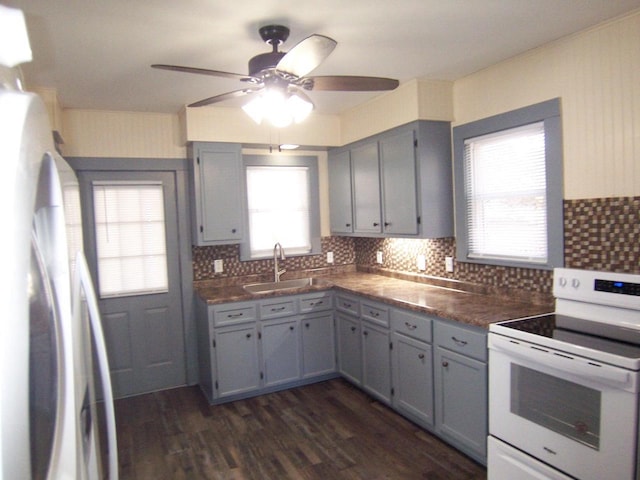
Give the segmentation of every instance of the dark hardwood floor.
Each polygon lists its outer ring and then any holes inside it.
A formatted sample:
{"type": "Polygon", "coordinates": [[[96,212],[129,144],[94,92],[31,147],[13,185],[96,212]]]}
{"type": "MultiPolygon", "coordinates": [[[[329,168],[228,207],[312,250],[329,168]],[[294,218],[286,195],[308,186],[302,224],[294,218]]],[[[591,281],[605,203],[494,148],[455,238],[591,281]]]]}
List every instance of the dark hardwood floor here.
{"type": "Polygon", "coordinates": [[[117,400],[115,404],[118,431],[120,474],[121,480],[174,479],[320,479],[324,480],[345,479],[377,480],[382,479],[486,479],[486,469],[341,379],[330,381],[217,406],[210,406],[197,387],[186,387],[117,400]]]}

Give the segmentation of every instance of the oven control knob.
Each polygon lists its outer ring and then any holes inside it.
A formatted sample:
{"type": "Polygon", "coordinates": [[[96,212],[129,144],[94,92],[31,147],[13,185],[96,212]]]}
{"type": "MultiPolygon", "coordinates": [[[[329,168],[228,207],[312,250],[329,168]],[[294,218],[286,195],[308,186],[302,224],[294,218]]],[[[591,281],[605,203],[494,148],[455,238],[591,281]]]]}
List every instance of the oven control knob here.
{"type": "Polygon", "coordinates": [[[576,289],[579,288],[580,284],[580,283],[579,279],[575,278],[573,278],[572,281],[572,287],[576,289]]]}
{"type": "Polygon", "coordinates": [[[565,287],[567,283],[567,281],[565,277],[560,277],[559,280],[559,284],[561,287],[565,287]]]}

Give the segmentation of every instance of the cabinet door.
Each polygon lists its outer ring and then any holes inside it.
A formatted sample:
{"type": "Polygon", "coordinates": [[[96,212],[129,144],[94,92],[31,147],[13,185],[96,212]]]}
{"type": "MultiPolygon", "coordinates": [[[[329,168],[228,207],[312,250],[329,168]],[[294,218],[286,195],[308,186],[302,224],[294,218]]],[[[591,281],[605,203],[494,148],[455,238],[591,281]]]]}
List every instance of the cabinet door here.
{"type": "Polygon", "coordinates": [[[338,364],[339,372],[346,378],[357,385],[361,385],[362,375],[362,349],[360,320],[350,316],[338,313],[336,316],[338,335],[338,364]]]}
{"type": "Polygon", "coordinates": [[[362,361],[363,365],[362,384],[363,388],[370,393],[386,403],[390,403],[391,397],[391,374],[389,330],[384,328],[375,326],[367,322],[362,322],[362,361]]]}
{"type": "Polygon", "coordinates": [[[352,197],[351,174],[351,163],[349,151],[334,154],[330,154],[328,160],[329,182],[330,220],[330,228],[332,233],[353,233],[352,197]]]}
{"type": "Polygon", "coordinates": [[[301,368],[299,330],[299,319],[289,319],[285,321],[280,320],[262,323],[262,350],[264,370],[264,386],[268,387],[297,380],[301,377],[301,368]]]}
{"type": "Polygon", "coordinates": [[[258,355],[258,338],[256,324],[252,323],[234,327],[219,328],[214,330],[214,346],[216,362],[216,390],[218,398],[257,390],[260,386],[260,377],[258,355]]]}
{"type": "Polygon", "coordinates": [[[241,167],[242,160],[241,153],[241,148],[240,144],[214,143],[197,143],[195,147],[194,156],[194,181],[196,216],[195,222],[196,234],[198,245],[208,245],[240,242],[243,238],[242,234],[241,167]]]}
{"type": "Polygon", "coordinates": [[[305,316],[301,321],[303,356],[303,378],[311,377],[323,374],[330,373],[335,371],[335,342],[333,316],[332,312],[327,312],[322,314],[311,316],[305,316]]]}
{"type": "Polygon", "coordinates": [[[418,231],[418,200],[416,186],[416,153],[414,129],[398,134],[382,138],[379,142],[383,203],[382,211],[383,217],[383,233],[391,235],[396,234],[416,235],[418,231]]]}
{"type": "Polygon", "coordinates": [[[368,144],[352,149],[351,154],[354,195],[354,232],[361,233],[381,233],[381,211],[380,180],[378,154],[378,142],[373,142],[368,144]]]}
{"type": "Polygon", "coordinates": [[[435,358],[435,382],[436,428],[441,435],[451,438],[467,449],[478,458],[486,459],[487,417],[487,372],[486,363],[478,361],[440,347],[436,345],[435,358]]]}
{"type": "Polygon", "coordinates": [[[395,408],[428,425],[433,425],[433,371],[432,346],[426,343],[394,332],[392,337],[393,341],[392,359],[393,371],[393,386],[394,390],[393,403],[395,408]]]}

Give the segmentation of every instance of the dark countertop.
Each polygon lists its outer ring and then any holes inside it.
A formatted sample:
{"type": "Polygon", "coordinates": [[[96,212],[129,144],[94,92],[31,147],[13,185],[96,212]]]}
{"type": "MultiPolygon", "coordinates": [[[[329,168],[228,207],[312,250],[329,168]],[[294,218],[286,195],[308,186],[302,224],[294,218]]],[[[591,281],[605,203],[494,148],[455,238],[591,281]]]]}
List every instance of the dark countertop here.
{"type": "Polygon", "coordinates": [[[196,282],[194,288],[199,297],[211,305],[236,301],[250,301],[274,296],[291,295],[330,289],[358,295],[399,307],[467,324],[488,328],[490,323],[552,312],[554,307],[547,305],[542,305],[516,301],[503,297],[466,291],[421,283],[380,275],[368,273],[355,272],[321,277],[319,283],[308,287],[284,290],[277,292],[254,294],[246,292],[240,285],[232,286],[207,286],[205,282],[196,282]]]}

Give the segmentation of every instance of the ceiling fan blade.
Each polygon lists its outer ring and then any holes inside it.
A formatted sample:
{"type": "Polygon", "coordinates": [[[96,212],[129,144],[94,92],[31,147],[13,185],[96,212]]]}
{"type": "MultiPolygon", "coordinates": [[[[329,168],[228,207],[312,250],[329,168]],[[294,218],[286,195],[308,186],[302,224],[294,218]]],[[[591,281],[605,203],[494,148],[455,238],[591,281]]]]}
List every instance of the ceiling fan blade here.
{"type": "Polygon", "coordinates": [[[262,87],[257,88],[247,88],[226,93],[207,98],[190,104],[189,103],[188,107],[197,107],[206,106],[214,103],[218,103],[224,101],[234,98],[245,96],[256,92],[262,89],[262,87]]]}
{"type": "Polygon", "coordinates": [[[315,77],[306,77],[298,83],[305,89],[316,91],[377,91],[392,90],[398,87],[399,81],[395,79],[377,77],[355,76],[319,76],[315,77]]]}
{"type": "Polygon", "coordinates": [[[260,82],[258,78],[247,75],[238,74],[229,72],[220,71],[191,67],[161,64],[154,64],[150,66],[154,68],[167,70],[181,72],[190,73],[213,76],[231,78],[243,81],[247,81],[260,82]]]}
{"type": "Polygon", "coordinates": [[[279,61],[275,68],[277,72],[288,74],[297,77],[302,77],[316,68],[333,51],[337,44],[335,40],[325,36],[314,34],[302,40],[286,53],[284,57],[279,61]]]}

